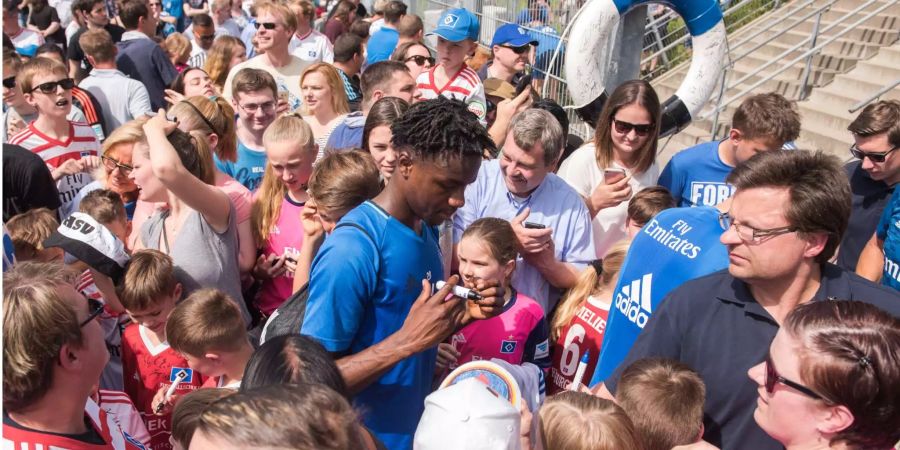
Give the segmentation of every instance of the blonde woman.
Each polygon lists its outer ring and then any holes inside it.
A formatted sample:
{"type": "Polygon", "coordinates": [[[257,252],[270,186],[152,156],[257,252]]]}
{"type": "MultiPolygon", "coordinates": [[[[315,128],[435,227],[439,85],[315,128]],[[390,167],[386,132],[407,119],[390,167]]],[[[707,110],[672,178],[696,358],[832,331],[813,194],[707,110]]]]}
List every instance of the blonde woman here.
{"type": "Polygon", "coordinates": [[[209,49],[204,69],[219,92],[224,92],[224,85],[231,68],[247,60],[245,44],[240,39],[230,36],[221,36],[216,38],[211,48],[209,49]]]}
{"type": "Polygon", "coordinates": [[[317,150],[312,131],[307,123],[296,115],[292,114],[276,119],[266,131],[263,138],[266,151],[267,163],[262,183],[254,198],[251,220],[254,239],[260,253],[253,270],[254,278],[262,283],[254,303],[264,317],[268,316],[292,294],[294,273],[304,238],[304,227],[300,220],[308,197],[307,190],[317,150]]]}
{"type": "Polygon", "coordinates": [[[589,360],[583,379],[585,383],[590,380],[596,367],[604,335],[606,321],[613,300],[612,296],[618,279],[618,274],[629,248],[630,241],[620,241],[607,252],[603,259],[593,261],[580,275],[575,286],[561,299],[555,311],[550,328],[550,339],[553,358],[548,392],[552,394],[569,389],[582,356],[589,352],[589,360]]]}
{"type": "Polygon", "coordinates": [[[185,132],[176,128],[176,123],[168,121],[163,109],[158,114],[143,124],[144,139],[134,145],[133,156],[134,169],[129,176],[140,189],[139,198],[146,202],[167,204],[166,208],[157,209],[142,227],[138,249],[146,248],[158,250],[169,255],[181,273],[179,277],[185,296],[203,287],[215,287],[225,292],[235,301],[241,312],[246,324],[250,325],[250,316],[243,301],[239,273],[236,215],[234,206],[225,193],[214,185],[215,171],[211,150],[204,136],[198,131],[185,132]]]}
{"type": "Polygon", "coordinates": [[[317,63],[306,69],[301,77],[301,86],[304,108],[304,119],[309,123],[315,138],[316,144],[320,147],[316,160],[321,159],[328,139],[333,131],[350,111],[348,99],[340,76],[334,67],[325,63],[317,63]]]}
{"type": "Polygon", "coordinates": [[[222,97],[217,97],[213,100],[202,96],[194,96],[175,103],[169,111],[169,115],[177,120],[179,129],[186,132],[197,132],[202,136],[213,153],[214,184],[227,194],[235,208],[237,228],[240,247],[239,262],[242,273],[249,273],[255,263],[256,255],[250,222],[252,197],[250,191],[233,178],[218,169],[218,161],[235,161],[237,153],[237,141],[234,111],[229,102],[222,97]]]}

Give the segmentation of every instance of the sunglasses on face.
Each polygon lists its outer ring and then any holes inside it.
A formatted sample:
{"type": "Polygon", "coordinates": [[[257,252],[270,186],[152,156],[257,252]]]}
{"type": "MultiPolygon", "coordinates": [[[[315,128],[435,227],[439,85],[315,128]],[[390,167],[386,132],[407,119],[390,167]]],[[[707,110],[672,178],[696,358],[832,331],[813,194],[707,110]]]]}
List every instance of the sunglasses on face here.
{"type": "Polygon", "coordinates": [[[47,94],[52,94],[56,92],[58,87],[61,87],[65,90],[71,90],[75,85],[75,81],[70,78],[66,78],[61,80],[50,82],[43,83],[32,88],[29,92],[30,93],[38,90],[42,93],[47,94]]]}
{"type": "Polygon", "coordinates": [[[210,34],[212,35],[204,35],[198,36],[199,40],[204,41],[213,41],[215,38],[215,34],[210,34]]]}
{"type": "Polygon", "coordinates": [[[501,45],[501,47],[506,48],[512,51],[517,54],[521,54],[525,53],[529,51],[531,47],[530,45],[526,45],[518,47],[511,46],[505,45],[501,45]]]}
{"type": "Polygon", "coordinates": [[[128,175],[132,170],[133,172],[133,167],[129,165],[123,164],[117,160],[106,156],[101,156],[101,159],[105,168],[111,172],[117,168],[118,168],[123,175],[128,175]]]}
{"type": "MultiPolygon", "coordinates": [[[[874,153],[864,152],[860,150],[854,145],[849,148],[852,155],[856,158],[861,159],[868,158],[871,162],[876,163],[880,163],[884,162],[891,153],[899,147],[894,147],[889,150],[885,152],[878,153],[874,153]]],[[[5,79],[4,82],[5,85],[5,79]]]]}
{"type": "Polygon", "coordinates": [[[613,122],[616,132],[620,134],[627,134],[634,130],[637,136],[647,136],[653,129],[653,124],[634,124],[616,119],[613,119],[613,122]]]}
{"type": "Polygon", "coordinates": [[[13,89],[16,85],[16,77],[12,77],[4,78],[2,82],[3,87],[7,88],[8,89],[13,89]]]}
{"type": "Polygon", "coordinates": [[[267,30],[273,30],[277,27],[277,23],[267,22],[257,22],[254,27],[258,30],[262,27],[266,29],[267,30]]]}
{"type": "Polygon", "coordinates": [[[99,316],[103,312],[104,308],[103,303],[98,300],[92,298],[88,298],[89,313],[88,317],[79,324],[79,327],[83,327],[99,316]]]}
{"type": "Polygon", "coordinates": [[[413,55],[415,56],[410,56],[406,58],[405,62],[414,61],[416,65],[420,66],[424,66],[427,62],[429,66],[433,66],[435,62],[435,58],[419,55],[413,55]]]}
{"type": "Polygon", "coordinates": [[[823,398],[810,389],[800,384],[787,379],[778,374],[772,362],[770,355],[767,355],[765,362],[766,373],[765,384],[766,393],[772,394],[777,383],[787,386],[809,397],[820,401],[823,398]]]}

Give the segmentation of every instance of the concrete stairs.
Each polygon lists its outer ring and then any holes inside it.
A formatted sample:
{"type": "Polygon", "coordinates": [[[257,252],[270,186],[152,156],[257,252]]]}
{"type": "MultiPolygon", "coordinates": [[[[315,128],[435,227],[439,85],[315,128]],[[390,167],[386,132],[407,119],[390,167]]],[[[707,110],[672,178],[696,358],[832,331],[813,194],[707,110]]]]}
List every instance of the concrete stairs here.
{"type": "MultiPolygon", "coordinates": [[[[819,28],[818,44],[844,30],[847,26],[880,6],[888,5],[886,9],[872,17],[826,46],[821,52],[813,57],[809,79],[811,94],[806,100],[798,102],[802,120],[801,136],[797,143],[800,148],[821,149],[842,157],[846,156],[851,139],[846,127],[855,115],[848,112],[850,107],[900,77],[900,0],[879,0],[845,20],[840,19],[865,2],[861,0],[837,0],[822,17],[819,28]]],[[[816,15],[799,23],[792,17],[772,26],[776,19],[794,10],[802,1],[795,0],[759,18],[729,36],[731,58],[737,58],[757,45],[761,46],[736,62],[729,74],[725,98],[730,98],[764,78],[807,50],[816,15]],[[733,87],[734,82],[774,59],[781,60],[733,87]],[[797,49],[781,55],[798,43],[804,43],[797,49]],[[759,33],[741,45],[735,45],[755,33],[759,33]],[[786,33],[775,36],[786,28],[786,33]]],[[[701,116],[709,118],[697,120],[677,135],[660,140],[659,163],[664,164],[678,151],[711,138],[712,114],[717,98],[717,92],[703,109],[701,116]]],[[[772,79],[754,89],[754,93],[776,91],[790,99],[798,99],[801,93],[803,71],[807,60],[803,59],[772,79]]],[[[675,93],[687,71],[687,63],[652,81],[662,101],[675,93]]],[[[730,119],[741,100],[737,100],[720,112],[717,129],[720,139],[727,132],[730,119]]],[[[793,17],[800,18],[826,2],[824,0],[793,13],[793,17]]],[[[900,98],[900,87],[881,97],[900,98]]]]}

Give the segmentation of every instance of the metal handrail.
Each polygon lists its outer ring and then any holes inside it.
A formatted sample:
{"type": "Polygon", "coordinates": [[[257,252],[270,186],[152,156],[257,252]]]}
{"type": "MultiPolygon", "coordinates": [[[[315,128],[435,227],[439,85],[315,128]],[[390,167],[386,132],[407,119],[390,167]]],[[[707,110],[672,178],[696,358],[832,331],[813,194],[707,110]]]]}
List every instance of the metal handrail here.
{"type": "MultiPolygon", "coordinates": [[[[733,102],[748,94],[763,84],[773,79],[777,76],[789,69],[796,63],[819,52],[825,47],[839,38],[851,31],[867,20],[891,6],[895,5],[891,3],[887,3],[866,14],[855,22],[853,24],[847,25],[845,29],[830,37],[820,44],[806,51],[800,55],[787,62],[784,66],[735,95],[723,102],[720,100],[718,105],[711,112],[704,115],[703,118],[707,118],[713,113],[717,112],[725,108],[733,102]]],[[[757,69],[753,72],[743,77],[737,82],[733,83],[731,87],[736,86],[751,76],[755,76],[758,73],[767,68],[787,54],[794,51],[808,42],[801,42],[796,45],[757,69]]],[[[877,0],[869,0],[865,4],[846,14],[840,19],[827,28],[823,32],[840,24],[842,20],[854,14],[865,7],[873,3],[877,3],[877,0]]]]}
{"type": "Polygon", "coordinates": [[[873,101],[877,99],[889,91],[900,85],[900,77],[894,81],[886,85],[874,94],[867,98],[857,103],[851,107],[848,111],[849,113],[853,113],[867,105],[873,101]]]}
{"type": "MultiPolygon", "coordinates": [[[[685,34],[668,44],[662,47],[657,51],[642,59],[641,64],[645,63],[684,43],[690,38],[690,34],[685,34]]],[[[723,12],[723,17],[727,17],[735,13],[739,9],[741,9],[746,3],[740,3],[734,4],[733,2],[732,7],[723,12]]],[[[804,7],[816,1],[817,0],[808,0],[802,4],[804,7]]],[[[791,14],[787,14],[782,18],[771,25],[781,22],[784,18],[788,18],[791,14]]],[[[772,3],[779,4],[779,0],[773,0],[772,3]]]]}
{"type": "MultiPolygon", "coordinates": [[[[763,33],[770,30],[774,26],[790,18],[800,10],[816,2],[818,0],[809,0],[797,5],[792,11],[786,12],[777,20],[771,23],[766,27],[761,28],[748,36],[742,37],[742,39],[734,44],[733,48],[737,49],[739,47],[750,41],[763,33]]],[[[789,29],[806,19],[802,19],[787,28],[789,29]]],[[[833,0],[829,5],[834,4],[833,0]]],[[[734,58],[739,59],[741,58],[734,58]]]]}
{"type": "MultiPolygon", "coordinates": [[[[778,32],[764,41],[758,43],[750,49],[746,51],[739,56],[732,58],[732,63],[740,60],[764,46],[770,41],[775,39],[785,34],[790,31],[795,27],[815,15],[826,11],[832,7],[836,0],[833,0],[815,9],[803,16],[786,28],[778,32]]],[[[745,43],[749,40],[758,36],[767,31],[772,31],[766,28],[761,28],[748,39],[745,39],[744,41],[734,45],[733,48],[736,48],[745,43]]],[[[780,19],[771,25],[774,25],[782,21],[780,19]]],[[[782,19],[789,17],[787,13],[782,19]]]]}

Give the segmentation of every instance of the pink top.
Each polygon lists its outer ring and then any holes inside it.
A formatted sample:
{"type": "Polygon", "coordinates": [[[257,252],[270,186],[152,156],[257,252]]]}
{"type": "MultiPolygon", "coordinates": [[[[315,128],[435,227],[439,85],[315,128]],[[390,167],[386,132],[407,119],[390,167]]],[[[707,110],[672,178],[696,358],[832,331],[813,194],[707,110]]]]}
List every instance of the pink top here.
{"type": "Polygon", "coordinates": [[[454,334],[451,338],[451,343],[460,354],[456,363],[449,368],[451,369],[473,360],[489,360],[496,357],[512,364],[533,363],[544,369],[550,365],[548,337],[548,326],[541,306],[534,300],[514,290],[510,301],[505,305],[502,313],[490,319],[476,320],[454,334]]]}
{"type": "MultiPolygon", "coordinates": [[[[216,187],[226,193],[231,201],[234,205],[237,214],[236,219],[236,225],[250,220],[252,208],[252,194],[248,189],[231,177],[221,172],[216,172],[216,187]]],[[[140,237],[140,231],[145,221],[155,213],[159,209],[167,208],[167,203],[160,203],[146,202],[138,199],[133,216],[131,233],[128,237],[128,241],[126,245],[129,249],[133,249],[140,237]]]]}
{"type": "MultiPolygon", "coordinates": [[[[300,219],[300,215],[303,209],[303,203],[292,201],[286,193],[277,220],[270,231],[268,239],[264,244],[262,248],[263,255],[267,257],[272,254],[279,256],[286,254],[296,261],[303,243],[304,232],[300,219]]],[[[264,314],[269,315],[283,303],[292,293],[293,273],[285,272],[285,274],[263,282],[256,302],[258,307],[264,314]]]]}

